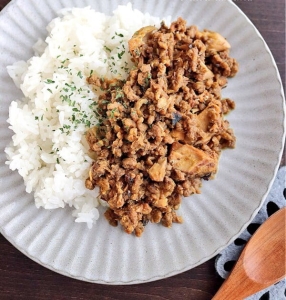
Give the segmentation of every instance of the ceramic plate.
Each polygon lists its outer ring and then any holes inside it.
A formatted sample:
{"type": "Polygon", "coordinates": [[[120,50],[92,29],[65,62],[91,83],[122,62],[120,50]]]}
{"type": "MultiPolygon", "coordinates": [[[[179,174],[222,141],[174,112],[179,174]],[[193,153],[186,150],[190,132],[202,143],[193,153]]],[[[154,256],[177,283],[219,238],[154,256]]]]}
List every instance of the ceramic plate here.
{"type": "Polygon", "coordinates": [[[180,16],[188,20],[188,24],[196,24],[201,29],[207,28],[219,32],[228,39],[232,46],[231,55],[237,59],[240,64],[240,70],[237,76],[230,80],[223,96],[232,98],[236,103],[236,109],[227,116],[237,138],[236,150],[226,150],[222,153],[219,170],[215,180],[204,182],[201,195],[192,196],[184,201],[180,211],[185,221],[183,225],[175,225],[170,229],[157,225],[147,226],[142,238],[124,234],[120,227],[112,228],[102,216],[95,226],[90,230],[83,224],[75,223],[68,208],[51,211],[35,208],[32,195],[26,193],[22,178],[15,172],[11,172],[5,164],[4,148],[10,141],[12,134],[6,122],[8,115],[8,108],[11,101],[22,96],[6,73],[6,66],[18,60],[26,60],[33,55],[32,46],[39,37],[44,38],[46,34],[45,27],[61,7],[83,7],[89,5],[96,10],[109,14],[120,4],[125,4],[129,1],[106,0],[102,1],[83,0],[14,0],[0,13],[0,161],[0,180],[1,184],[0,205],[0,232],[17,248],[30,258],[48,268],[64,275],[86,281],[109,284],[132,284],[156,280],[180,273],[199,265],[214,256],[244,230],[259,209],[268,192],[278,167],[282,152],[285,127],[284,122],[285,110],[280,78],[273,58],[262,37],[247,18],[232,2],[222,1],[136,0],[132,1],[133,7],[159,17],[171,15],[173,20],[180,16]]]}

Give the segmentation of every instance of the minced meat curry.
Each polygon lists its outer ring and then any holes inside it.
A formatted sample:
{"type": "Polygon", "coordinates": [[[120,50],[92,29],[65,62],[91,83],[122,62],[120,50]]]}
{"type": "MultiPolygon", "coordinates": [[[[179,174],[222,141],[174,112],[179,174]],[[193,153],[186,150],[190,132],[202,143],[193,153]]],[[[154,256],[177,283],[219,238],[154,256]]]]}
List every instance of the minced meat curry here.
{"type": "Polygon", "coordinates": [[[109,204],[105,216],[110,224],[116,226],[119,222],[127,233],[135,232],[135,236],[140,236],[148,222],[161,224],[169,228],[174,223],[182,223],[182,218],[176,214],[183,196],[188,196],[199,191],[202,181],[211,178],[217,171],[220,152],[225,147],[233,148],[235,144],[235,136],[223,116],[236,106],[231,99],[221,99],[221,91],[227,84],[227,77],[233,77],[238,71],[238,62],[229,56],[230,45],[220,34],[210,31],[199,31],[196,26],[186,26],[186,21],[180,18],[168,28],[163,22],[159,30],[149,25],[137,31],[129,42],[129,50],[136,67],[131,71],[126,81],[101,79],[94,75],[88,77],[88,83],[104,91],[99,97],[97,111],[100,124],[88,131],[86,137],[95,158],[86,181],[86,187],[92,189],[97,185],[100,190],[100,197],[109,204]]]}

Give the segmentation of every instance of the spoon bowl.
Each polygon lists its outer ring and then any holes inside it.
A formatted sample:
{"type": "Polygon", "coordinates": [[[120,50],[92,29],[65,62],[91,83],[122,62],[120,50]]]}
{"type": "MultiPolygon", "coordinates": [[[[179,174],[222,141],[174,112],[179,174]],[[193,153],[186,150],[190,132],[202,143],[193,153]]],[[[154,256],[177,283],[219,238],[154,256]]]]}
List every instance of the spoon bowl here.
{"type": "Polygon", "coordinates": [[[230,275],[223,284],[212,300],[236,300],[243,299],[268,287],[284,278],[286,274],[286,251],[285,226],[286,208],[284,207],[270,217],[260,226],[246,245],[239,258],[230,275]]]}

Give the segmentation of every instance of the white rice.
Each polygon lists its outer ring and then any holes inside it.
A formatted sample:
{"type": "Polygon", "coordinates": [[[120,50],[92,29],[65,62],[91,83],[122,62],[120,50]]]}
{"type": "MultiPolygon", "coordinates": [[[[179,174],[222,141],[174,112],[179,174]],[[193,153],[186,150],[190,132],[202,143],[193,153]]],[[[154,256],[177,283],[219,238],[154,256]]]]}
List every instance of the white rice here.
{"type": "Polygon", "coordinates": [[[66,9],[61,11],[58,18],[54,19],[47,27],[48,35],[45,41],[39,40],[34,47],[35,55],[26,62],[20,61],[7,68],[9,74],[16,84],[22,91],[25,97],[21,100],[13,101],[10,106],[8,122],[14,133],[11,144],[5,149],[8,159],[7,163],[12,170],[17,170],[24,180],[27,193],[34,192],[35,203],[38,208],[54,209],[68,205],[74,207],[73,214],[76,222],[86,222],[90,228],[100,214],[96,208],[99,204],[98,191],[90,191],[85,188],[85,183],[92,160],[88,155],[88,150],[85,144],[84,134],[88,127],[95,125],[97,121],[93,112],[93,102],[97,97],[86,83],[86,77],[93,72],[100,76],[126,78],[127,72],[132,66],[128,52],[128,41],[136,30],[144,26],[153,25],[159,27],[161,20],[133,9],[130,3],[126,6],[118,6],[111,17],[95,11],[89,7],[66,9]]]}

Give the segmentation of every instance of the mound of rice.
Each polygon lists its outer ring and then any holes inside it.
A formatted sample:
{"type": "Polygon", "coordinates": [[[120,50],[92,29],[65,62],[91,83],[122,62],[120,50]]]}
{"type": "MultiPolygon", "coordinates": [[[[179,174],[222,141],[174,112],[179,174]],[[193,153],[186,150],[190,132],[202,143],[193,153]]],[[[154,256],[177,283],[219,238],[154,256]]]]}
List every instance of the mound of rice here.
{"type": "Polygon", "coordinates": [[[76,222],[86,222],[90,228],[100,214],[96,208],[99,204],[96,191],[90,191],[85,188],[85,182],[91,162],[85,142],[84,134],[88,128],[97,124],[94,112],[97,95],[92,91],[86,83],[86,77],[94,72],[99,76],[110,78],[126,78],[127,73],[132,66],[128,52],[128,41],[132,36],[134,32],[144,26],[153,25],[159,27],[160,23],[159,19],[132,9],[131,3],[126,6],[118,6],[111,17],[95,11],[89,7],[66,9],[61,11],[58,18],[54,19],[47,27],[48,35],[45,41],[38,41],[34,47],[35,55],[26,62],[20,61],[7,68],[9,74],[25,96],[22,100],[13,101],[10,106],[8,122],[14,133],[11,144],[5,149],[8,159],[7,163],[12,170],[17,170],[24,180],[27,193],[34,192],[36,206],[51,209],[62,208],[67,205],[74,207],[73,214],[76,222]]]}

